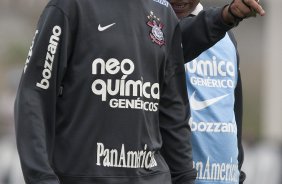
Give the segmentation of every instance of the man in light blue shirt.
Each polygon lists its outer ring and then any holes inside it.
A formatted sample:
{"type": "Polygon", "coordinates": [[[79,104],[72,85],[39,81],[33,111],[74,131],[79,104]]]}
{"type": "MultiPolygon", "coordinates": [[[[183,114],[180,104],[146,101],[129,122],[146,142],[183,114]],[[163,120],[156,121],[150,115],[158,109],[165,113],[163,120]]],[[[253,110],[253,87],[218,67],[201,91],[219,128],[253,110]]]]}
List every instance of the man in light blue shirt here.
{"type": "MultiPolygon", "coordinates": [[[[237,184],[242,183],[245,179],[245,174],[241,169],[243,161],[243,150],[241,140],[242,128],[242,87],[239,66],[239,57],[236,42],[233,34],[229,30],[223,38],[210,48],[200,54],[198,57],[191,61],[187,60],[185,65],[187,84],[187,90],[189,98],[190,109],[191,117],[189,122],[192,132],[193,164],[197,172],[196,184],[202,184],[210,183],[217,184],[237,184]]],[[[170,2],[179,19],[196,16],[203,10],[203,6],[201,5],[199,0],[171,0],[170,2]]],[[[183,39],[184,44],[188,41],[183,39]]]]}

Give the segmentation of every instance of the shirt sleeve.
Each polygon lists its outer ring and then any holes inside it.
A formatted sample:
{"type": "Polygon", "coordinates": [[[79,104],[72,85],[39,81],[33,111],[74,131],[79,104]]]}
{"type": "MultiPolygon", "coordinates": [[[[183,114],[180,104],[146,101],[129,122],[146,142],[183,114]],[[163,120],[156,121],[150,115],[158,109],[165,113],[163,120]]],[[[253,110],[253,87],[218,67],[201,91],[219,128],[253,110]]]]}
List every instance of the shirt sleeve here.
{"type": "Polygon", "coordinates": [[[163,141],[163,144],[161,152],[167,163],[170,169],[173,184],[193,184],[197,174],[193,168],[191,139],[190,136],[191,132],[188,123],[189,111],[190,113],[186,89],[184,63],[181,45],[181,35],[179,26],[176,27],[170,51],[168,56],[164,82],[161,86],[160,111],[160,129],[163,141]]]}
{"type": "Polygon", "coordinates": [[[185,61],[191,61],[204,51],[212,46],[224,37],[227,31],[234,27],[236,25],[229,25],[225,23],[222,17],[222,8],[210,8],[200,12],[197,16],[191,17],[187,17],[181,20],[180,23],[182,33],[184,57],[185,61]]]}
{"type": "Polygon", "coordinates": [[[244,160],[244,151],[242,143],[242,119],[243,111],[242,92],[242,85],[241,80],[240,69],[238,72],[238,80],[237,85],[235,89],[235,106],[234,104],[235,116],[237,125],[237,129],[238,151],[239,151],[238,158],[239,165],[238,168],[240,172],[240,184],[244,184],[243,183],[246,178],[246,175],[242,169],[241,170],[244,160]]]}
{"type": "Polygon", "coordinates": [[[234,106],[235,116],[237,128],[237,140],[239,154],[238,155],[238,160],[239,164],[238,168],[240,172],[240,174],[239,183],[242,184],[246,178],[246,174],[241,170],[244,160],[244,151],[242,143],[242,136],[243,116],[243,94],[241,77],[240,68],[240,57],[239,53],[237,49],[237,42],[235,38],[233,33],[230,31],[228,31],[228,33],[236,49],[237,61],[238,75],[238,79],[237,84],[235,90],[235,102],[234,106]]]}
{"type": "Polygon", "coordinates": [[[62,11],[54,6],[47,6],[44,10],[39,20],[37,28],[25,65],[17,93],[15,104],[15,116],[16,134],[17,146],[25,181],[29,184],[60,184],[51,165],[53,144],[55,131],[56,103],[60,90],[60,83],[63,77],[66,67],[71,43],[69,22],[68,19],[62,11]]]}

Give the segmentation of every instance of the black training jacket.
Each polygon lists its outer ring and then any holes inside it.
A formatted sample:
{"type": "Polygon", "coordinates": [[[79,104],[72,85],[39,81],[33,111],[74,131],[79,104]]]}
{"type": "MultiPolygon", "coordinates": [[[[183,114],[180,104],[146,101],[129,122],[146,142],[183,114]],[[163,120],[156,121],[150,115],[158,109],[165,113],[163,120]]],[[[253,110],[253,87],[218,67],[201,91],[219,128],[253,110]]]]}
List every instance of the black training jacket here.
{"type": "Polygon", "coordinates": [[[193,184],[195,177],[195,171],[192,167],[191,146],[186,137],[190,135],[190,130],[188,126],[188,102],[185,84],[185,76],[180,29],[177,18],[166,0],[52,0],[48,4],[41,15],[24,68],[15,103],[15,114],[17,145],[26,184],[173,184],[193,184]]]}
{"type": "MultiPolygon", "coordinates": [[[[166,0],[52,0],[48,4],[41,15],[25,65],[19,87],[15,104],[15,114],[17,145],[25,180],[27,184],[147,184],[193,184],[195,177],[195,171],[192,167],[191,146],[186,137],[190,135],[188,123],[189,108],[186,90],[183,56],[181,46],[180,29],[176,17],[166,0]]],[[[201,33],[196,29],[195,25],[202,27],[208,24],[215,30],[213,34],[218,35],[209,41],[214,43],[221,38],[217,31],[222,28],[223,32],[231,27],[226,26],[220,18],[221,10],[211,10],[209,16],[199,16],[195,22],[191,21],[182,25],[192,28],[190,47],[183,44],[186,58],[190,60],[206,48],[198,48],[194,45],[206,45],[206,40],[200,40],[193,36],[200,34],[208,37],[210,33],[201,33]]]]}

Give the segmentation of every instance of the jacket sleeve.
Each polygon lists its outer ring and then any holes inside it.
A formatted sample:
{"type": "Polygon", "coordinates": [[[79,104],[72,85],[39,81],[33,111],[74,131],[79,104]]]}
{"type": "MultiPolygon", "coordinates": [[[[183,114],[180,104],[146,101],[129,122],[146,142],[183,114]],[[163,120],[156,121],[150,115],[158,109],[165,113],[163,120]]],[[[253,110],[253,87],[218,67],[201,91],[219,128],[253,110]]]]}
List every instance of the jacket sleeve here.
{"type": "Polygon", "coordinates": [[[26,62],[17,93],[15,104],[15,121],[17,146],[25,181],[28,184],[60,184],[53,170],[51,162],[52,158],[51,155],[53,146],[55,130],[56,106],[56,100],[59,94],[60,88],[60,81],[62,80],[66,66],[70,44],[70,31],[68,19],[60,9],[50,5],[45,8],[39,20],[37,28],[26,62]]]}
{"type": "Polygon", "coordinates": [[[228,33],[231,39],[235,46],[236,50],[237,57],[238,79],[237,84],[235,90],[235,102],[234,106],[235,116],[237,127],[237,131],[238,149],[239,153],[238,158],[239,166],[238,166],[240,173],[240,178],[239,183],[242,184],[246,178],[246,174],[241,170],[242,164],[243,166],[244,156],[244,152],[242,142],[242,136],[243,116],[243,99],[242,84],[240,70],[239,63],[240,65],[240,59],[239,54],[237,48],[237,43],[233,33],[230,30],[228,33]]]}
{"type": "Polygon", "coordinates": [[[191,61],[204,51],[214,45],[218,41],[224,37],[227,31],[234,27],[234,25],[229,25],[224,22],[222,16],[222,8],[210,8],[200,12],[197,16],[191,17],[187,17],[181,20],[180,23],[182,33],[184,57],[185,61],[191,61]]]}
{"type": "Polygon", "coordinates": [[[240,71],[239,69],[238,74],[238,80],[237,85],[235,91],[235,105],[234,107],[235,111],[235,115],[237,126],[237,131],[238,149],[239,153],[238,157],[239,165],[238,167],[240,172],[240,182],[238,183],[242,184],[246,178],[246,174],[241,169],[243,164],[244,158],[244,151],[242,143],[242,117],[243,113],[242,92],[242,87],[240,71]]]}
{"type": "Polygon", "coordinates": [[[186,90],[185,75],[183,55],[181,47],[181,40],[180,29],[178,25],[175,31],[169,56],[168,56],[164,82],[161,86],[160,107],[160,129],[163,141],[163,144],[161,152],[167,163],[170,169],[172,178],[173,184],[193,184],[196,177],[196,172],[193,168],[192,155],[192,149],[190,135],[190,129],[188,123],[189,111],[190,113],[187,94],[186,90]]]}

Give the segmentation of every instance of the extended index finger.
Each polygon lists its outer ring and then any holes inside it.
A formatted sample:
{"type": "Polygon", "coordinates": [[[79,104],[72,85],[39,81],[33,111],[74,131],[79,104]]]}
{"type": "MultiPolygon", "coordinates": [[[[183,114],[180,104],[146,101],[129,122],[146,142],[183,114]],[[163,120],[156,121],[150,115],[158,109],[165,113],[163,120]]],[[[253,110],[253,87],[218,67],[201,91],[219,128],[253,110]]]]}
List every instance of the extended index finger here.
{"type": "Polygon", "coordinates": [[[265,12],[261,5],[257,2],[259,1],[251,0],[244,0],[244,3],[247,5],[256,12],[260,15],[262,16],[265,15],[265,12]]]}

